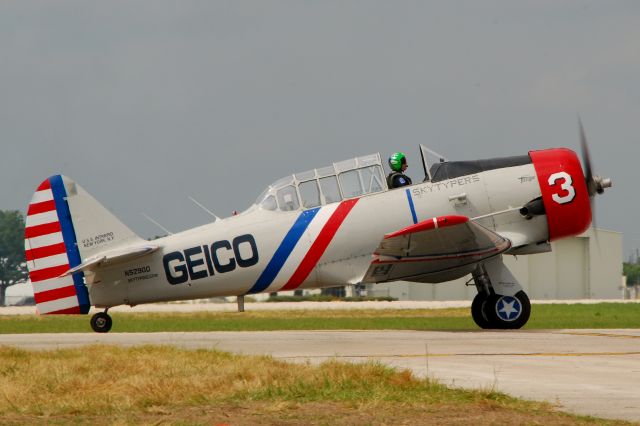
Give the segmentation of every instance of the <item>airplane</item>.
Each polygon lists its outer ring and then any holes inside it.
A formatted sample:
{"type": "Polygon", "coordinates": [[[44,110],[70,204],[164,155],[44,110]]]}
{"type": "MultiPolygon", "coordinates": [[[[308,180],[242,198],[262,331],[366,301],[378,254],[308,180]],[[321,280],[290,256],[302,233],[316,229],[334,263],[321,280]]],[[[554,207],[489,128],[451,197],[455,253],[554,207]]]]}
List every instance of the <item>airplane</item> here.
{"type": "Polygon", "coordinates": [[[38,314],[87,314],[92,306],[102,310],[91,317],[92,330],[105,333],[112,328],[111,306],[138,304],[329,287],[341,285],[401,281],[436,284],[471,275],[478,292],[471,305],[471,317],[483,329],[519,329],[527,323],[531,310],[529,298],[502,260],[504,255],[526,255],[551,251],[550,241],[578,235],[592,223],[592,199],[611,186],[611,180],[593,174],[584,132],[580,122],[580,136],[585,172],[575,151],[565,148],[535,150],[523,155],[471,161],[443,161],[428,165],[426,146],[419,146],[426,180],[391,190],[387,184],[380,154],[362,156],[288,176],[270,184],[247,211],[201,226],[151,241],[140,238],[71,178],[55,174],[39,184],[28,208],[25,231],[25,252],[38,314]]]}

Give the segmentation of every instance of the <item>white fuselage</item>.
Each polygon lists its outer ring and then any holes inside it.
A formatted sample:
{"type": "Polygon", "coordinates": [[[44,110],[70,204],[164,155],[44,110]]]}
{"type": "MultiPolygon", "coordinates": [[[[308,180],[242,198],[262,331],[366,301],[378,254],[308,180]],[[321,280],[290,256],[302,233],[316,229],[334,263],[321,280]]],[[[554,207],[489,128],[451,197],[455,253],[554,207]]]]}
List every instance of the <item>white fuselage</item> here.
{"type": "Polygon", "coordinates": [[[352,284],[360,282],[371,261],[371,256],[385,234],[433,217],[455,214],[477,219],[478,223],[511,239],[514,247],[548,240],[547,222],[542,215],[527,221],[516,209],[541,194],[533,164],[518,166],[492,170],[435,183],[425,182],[306,210],[282,211],[264,210],[257,206],[241,214],[154,241],[160,248],[153,253],[137,260],[102,270],[88,285],[91,303],[100,307],[174,300],[181,300],[352,284]]]}

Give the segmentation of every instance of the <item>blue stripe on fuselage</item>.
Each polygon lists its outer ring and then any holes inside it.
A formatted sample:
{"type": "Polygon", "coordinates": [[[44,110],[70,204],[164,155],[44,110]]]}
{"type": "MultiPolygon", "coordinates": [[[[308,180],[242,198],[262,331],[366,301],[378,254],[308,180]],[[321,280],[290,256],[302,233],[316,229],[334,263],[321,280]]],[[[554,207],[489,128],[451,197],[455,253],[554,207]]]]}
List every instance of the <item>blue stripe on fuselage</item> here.
{"type": "Polygon", "coordinates": [[[320,208],[316,208],[302,212],[286,235],[266,267],[256,282],[246,294],[258,293],[263,291],[271,284],[278,274],[297,243],[320,208]]]}
{"type": "Polygon", "coordinates": [[[410,191],[410,189],[406,189],[406,193],[408,201],[412,216],[413,222],[415,224],[419,223],[418,222],[417,216],[412,198],[410,191]]]}
{"type": "MultiPolygon", "coordinates": [[[[62,176],[57,175],[50,178],[50,182],[52,193],[54,197],[57,213],[69,262],[69,267],[72,268],[80,264],[81,260],[77,245],[77,241],[67,200],[67,195],[62,176]]],[[[90,305],[88,291],[83,279],[84,273],[80,272],[73,275],[74,286],[76,290],[81,313],[89,313],[90,305]]]]}

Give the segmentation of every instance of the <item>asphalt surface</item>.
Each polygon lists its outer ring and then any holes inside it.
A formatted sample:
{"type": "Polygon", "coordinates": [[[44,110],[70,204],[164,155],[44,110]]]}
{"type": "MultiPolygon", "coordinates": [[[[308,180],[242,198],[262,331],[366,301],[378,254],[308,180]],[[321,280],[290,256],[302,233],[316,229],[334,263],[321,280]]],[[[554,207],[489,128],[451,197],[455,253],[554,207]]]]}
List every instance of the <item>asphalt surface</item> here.
{"type": "Polygon", "coordinates": [[[374,359],[391,366],[410,369],[417,375],[435,378],[448,385],[472,388],[493,389],[523,398],[551,402],[566,411],[606,418],[640,421],[640,329],[612,330],[580,330],[524,331],[430,332],[414,331],[302,331],[174,333],[44,334],[0,335],[0,344],[30,349],[51,349],[101,343],[118,345],[169,344],[187,348],[211,348],[245,354],[267,354],[286,361],[319,363],[330,358],[358,362],[374,359]]]}

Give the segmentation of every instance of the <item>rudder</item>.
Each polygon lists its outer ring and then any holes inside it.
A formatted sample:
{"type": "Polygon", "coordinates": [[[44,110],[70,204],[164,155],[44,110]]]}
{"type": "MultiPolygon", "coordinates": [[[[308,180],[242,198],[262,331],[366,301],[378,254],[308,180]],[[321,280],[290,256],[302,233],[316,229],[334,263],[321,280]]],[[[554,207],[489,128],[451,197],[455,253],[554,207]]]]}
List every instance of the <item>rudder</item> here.
{"type": "Polygon", "coordinates": [[[88,314],[91,305],[83,271],[67,276],[60,276],[70,269],[80,265],[84,259],[105,250],[140,239],[83,189],[72,180],[62,175],[56,175],[47,179],[40,184],[32,198],[27,213],[25,228],[25,254],[38,312],[42,314],[88,314]]]}
{"type": "Polygon", "coordinates": [[[42,182],[37,189],[28,208],[25,229],[25,254],[38,312],[42,314],[81,314],[88,313],[90,306],[88,292],[83,279],[83,272],[60,278],[63,273],[81,262],[71,217],[66,199],[67,195],[62,176],[56,175],[42,182]]]}

